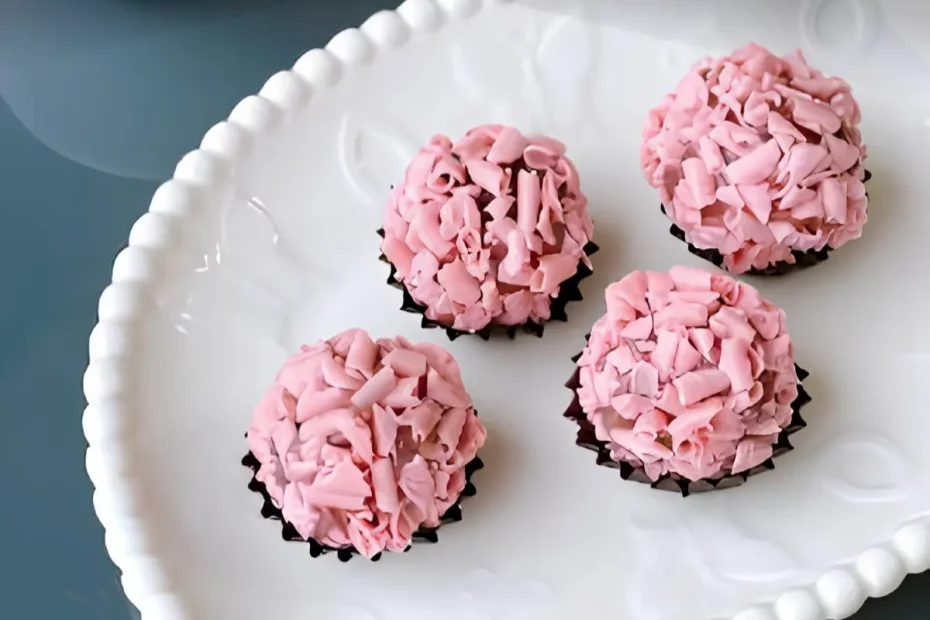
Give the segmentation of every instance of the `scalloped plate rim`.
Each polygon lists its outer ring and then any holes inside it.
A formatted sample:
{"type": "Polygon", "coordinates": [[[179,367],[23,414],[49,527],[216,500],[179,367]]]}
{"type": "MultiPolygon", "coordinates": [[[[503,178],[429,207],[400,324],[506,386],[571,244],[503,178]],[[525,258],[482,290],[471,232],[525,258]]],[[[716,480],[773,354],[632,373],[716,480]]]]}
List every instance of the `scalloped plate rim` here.
{"type": "MultiPolygon", "coordinates": [[[[200,148],[181,159],[173,178],[158,188],[148,212],[135,223],[127,246],[114,263],[113,281],[101,295],[97,322],[89,341],[90,359],[84,378],[86,406],[83,421],[87,443],[86,468],[94,486],[94,508],[106,531],[106,545],[111,558],[120,570],[127,597],[140,611],[144,620],[183,620],[189,617],[165,580],[160,578],[157,562],[145,553],[147,542],[133,519],[133,496],[125,474],[118,471],[123,463],[119,450],[103,443],[119,438],[122,413],[119,408],[119,361],[132,348],[122,338],[128,328],[145,314],[145,285],[175,229],[183,225],[198,189],[215,182],[224,167],[241,155],[242,143],[230,137],[240,133],[257,140],[267,129],[255,108],[272,106],[271,116],[303,104],[307,88],[314,98],[339,83],[341,72],[370,62],[380,49],[400,46],[412,37],[443,28],[450,20],[465,19],[488,4],[503,4],[514,0],[408,0],[395,11],[379,11],[359,29],[348,29],[334,36],[328,45],[304,53],[291,70],[277,73],[256,96],[248,97],[234,109],[229,119],[208,130],[200,148]],[[100,412],[110,406],[116,410],[100,412]]],[[[808,620],[827,620],[829,614],[852,615],[869,597],[888,595],[907,574],[930,570],[930,530],[927,515],[901,523],[892,537],[877,546],[866,548],[855,560],[837,565],[803,588],[789,589],[770,603],[762,602],[735,615],[732,620],[793,619],[806,612],[808,620]]]]}

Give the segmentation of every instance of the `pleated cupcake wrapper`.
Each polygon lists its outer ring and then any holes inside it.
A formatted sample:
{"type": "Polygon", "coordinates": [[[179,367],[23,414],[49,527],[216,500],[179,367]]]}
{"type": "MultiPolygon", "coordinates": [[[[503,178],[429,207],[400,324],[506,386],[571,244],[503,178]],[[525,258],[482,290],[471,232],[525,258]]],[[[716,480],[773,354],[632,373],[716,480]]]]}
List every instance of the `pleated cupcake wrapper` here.
{"type": "MultiPolygon", "coordinates": [[[[789,274],[818,264],[829,259],[829,253],[835,248],[827,246],[820,250],[791,251],[795,262],[780,261],[761,269],[752,268],[744,275],[759,276],[776,276],[789,274]]],[[[697,248],[694,244],[687,240],[685,232],[675,224],[672,224],[669,230],[670,234],[686,244],[690,253],[713,264],[718,267],[725,270],[723,255],[717,250],[712,248],[706,249],[697,248]]],[[[866,169],[864,182],[868,182],[873,175],[866,169]]],[[[659,206],[663,215],[667,215],[664,204],[659,206]]]]}
{"type": "MultiPolygon", "coordinates": [[[[675,473],[667,473],[653,481],[646,473],[644,467],[625,462],[617,462],[612,459],[608,445],[596,437],[594,426],[588,419],[580,404],[577,390],[580,385],[580,369],[576,368],[575,372],[566,384],[573,394],[572,402],[564,413],[565,417],[576,422],[579,427],[576,439],[576,444],[597,453],[596,461],[598,465],[618,470],[622,479],[647,484],[657,489],[681,493],[683,497],[693,494],[726,489],[742,485],[751,476],[774,469],[774,459],[794,449],[788,438],[807,426],[800,413],[801,408],[812,400],[800,383],[810,374],[796,365],[798,377],[798,395],[792,404],[792,418],[788,427],[780,433],[774,446],[773,457],[751,470],[737,474],[730,474],[720,478],[692,481],[675,473]]],[[[573,362],[577,362],[581,355],[580,353],[572,358],[573,362]]]]}
{"type": "MultiPolygon", "coordinates": [[[[356,555],[362,555],[353,547],[335,548],[318,542],[311,538],[303,539],[292,524],[286,521],[280,508],[276,507],[267,491],[266,485],[255,478],[261,464],[250,451],[242,460],[242,464],[252,470],[253,476],[247,488],[261,495],[263,499],[261,514],[264,518],[282,521],[282,539],[291,542],[303,542],[309,544],[309,555],[314,558],[334,552],[341,562],[348,562],[356,555]]],[[[476,495],[477,491],[471,480],[473,474],[484,467],[483,461],[477,456],[465,466],[466,484],[459,498],[441,517],[441,526],[462,520],[461,502],[464,498],[476,495]]],[[[414,543],[438,543],[438,526],[434,528],[420,527],[412,536],[414,543]]],[[[382,552],[371,557],[371,561],[380,561],[382,552]]],[[[408,545],[404,552],[411,550],[412,545],[408,545]]]]}
{"type": "MultiPolygon", "coordinates": [[[[461,336],[475,335],[487,341],[494,334],[504,334],[513,340],[519,330],[542,338],[545,325],[529,320],[521,324],[511,326],[492,324],[473,332],[456,329],[426,317],[426,307],[415,301],[401,281],[396,278],[396,269],[382,252],[379,259],[390,266],[390,272],[387,283],[402,291],[403,299],[400,310],[421,315],[421,328],[438,328],[445,331],[451,342],[461,336]]],[[[566,305],[570,302],[583,300],[579,287],[582,281],[594,272],[583,263],[579,263],[576,273],[561,284],[559,294],[551,301],[549,321],[567,321],[566,305]]],[[[598,251],[599,247],[594,242],[589,242],[582,248],[589,258],[598,251]]],[[[377,230],[379,236],[384,237],[384,229],[377,230]]]]}

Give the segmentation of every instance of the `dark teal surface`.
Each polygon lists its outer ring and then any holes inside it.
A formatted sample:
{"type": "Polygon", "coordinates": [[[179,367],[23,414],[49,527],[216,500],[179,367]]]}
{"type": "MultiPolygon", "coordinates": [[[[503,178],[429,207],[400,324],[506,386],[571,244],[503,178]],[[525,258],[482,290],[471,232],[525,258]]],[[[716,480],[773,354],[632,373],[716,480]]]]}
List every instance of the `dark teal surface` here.
{"type": "MultiPolygon", "coordinates": [[[[109,281],[111,260],[160,181],[168,177],[179,157],[196,146],[205,130],[224,117],[241,98],[257,91],[269,75],[290,65],[305,49],[321,45],[343,27],[358,24],[389,0],[0,0],[0,257],[0,413],[3,425],[0,459],[0,620],[123,620],[140,617],[122,595],[117,573],[104,552],[103,532],[94,515],[84,461],[82,376],[98,295],[109,281]]],[[[909,578],[902,590],[887,599],[870,602],[854,620],[927,620],[930,577],[909,578]]]]}

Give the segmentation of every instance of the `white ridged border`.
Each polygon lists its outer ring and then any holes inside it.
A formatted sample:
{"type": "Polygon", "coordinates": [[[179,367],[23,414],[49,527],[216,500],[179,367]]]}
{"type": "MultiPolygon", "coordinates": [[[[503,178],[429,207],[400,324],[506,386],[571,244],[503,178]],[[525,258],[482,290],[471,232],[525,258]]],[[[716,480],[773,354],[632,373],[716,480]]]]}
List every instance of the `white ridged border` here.
{"type": "MultiPolygon", "coordinates": [[[[132,389],[125,374],[126,360],[132,355],[133,333],[153,303],[145,287],[154,282],[170,250],[176,246],[187,219],[210,201],[211,190],[219,188],[236,163],[248,155],[256,141],[271,133],[315,97],[338,84],[347,70],[373,62],[379,52],[402,46],[418,33],[434,32],[451,20],[471,17],[486,4],[499,4],[510,0],[407,0],[395,11],[378,11],[359,28],[346,29],[335,36],[324,48],[307,51],[290,71],[278,72],[267,81],[258,95],[247,97],[234,108],[229,117],[206,132],[200,148],[181,159],[172,178],[156,190],[149,209],[132,227],[128,245],[114,261],[112,283],[102,292],[98,307],[99,321],[89,339],[89,364],[84,376],[86,406],[82,422],[87,443],[86,468],[95,488],[93,500],[98,518],[106,530],[105,542],[109,555],[121,572],[124,591],[146,620],[194,620],[184,608],[169,577],[152,554],[154,546],[139,516],[144,508],[132,485],[134,471],[121,447],[132,435],[132,422],[124,395],[132,389]]],[[[887,543],[865,551],[851,563],[831,569],[807,588],[786,591],[770,605],[756,606],[738,613],[732,620],[838,620],[856,613],[867,598],[885,596],[897,588],[907,574],[930,570],[930,521],[922,519],[904,524],[887,543]]]]}

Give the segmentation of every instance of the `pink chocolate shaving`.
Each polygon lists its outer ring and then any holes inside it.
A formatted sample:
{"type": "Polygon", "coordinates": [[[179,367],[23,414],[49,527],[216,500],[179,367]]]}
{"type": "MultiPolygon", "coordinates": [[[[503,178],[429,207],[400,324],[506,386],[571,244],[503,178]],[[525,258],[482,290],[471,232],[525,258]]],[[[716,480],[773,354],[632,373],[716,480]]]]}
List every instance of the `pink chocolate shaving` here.
{"type": "Polygon", "coordinates": [[[792,404],[798,395],[798,381],[791,340],[786,331],[784,312],[759,296],[755,289],[730,277],[687,267],[674,267],[667,273],[636,271],[606,289],[607,312],[592,328],[590,339],[578,362],[580,373],[579,401],[599,440],[606,443],[614,460],[642,467],[653,481],[671,472],[693,481],[718,478],[751,470],[772,456],[779,433],[788,427],[792,417],[792,404]]]}
{"type": "Polygon", "coordinates": [[[366,332],[355,328],[312,346],[302,346],[301,352],[288,360],[255,410],[247,436],[250,451],[260,463],[255,479],[264,484],[274,504],[302,536],[335,548],[352,547],[369,558],[384,550],[403,551],[419,527],[439,527],[441,516],[458,500],[466,484],[465,466],[472,461],[487,437],[462,382],[459,366],[448,352],[432,344],[413,344],[401,337],[373,342],[366,332]]]}
{"type": "Polygon", "coordinates": [[[396,269],[395,277],[402,282],[415,301],[426,307],[426,317],[461,331],[478,331],[491,324],[518,325],[530,320],[541,323],[550,318],[551,300],[559,295],[560,285],[575,274],[580,263],[591,266],[583,247],[592,239],[593,226],[575,168],[564,154],[565,146],[550,137],[525,137],[515,128],[498,125],[484,125],[473,129],[456,143],[439,134],[410,163],[402,182],[394,189],[385,208],[383,253],[396,269]]]}
{"type": "Polygon", "coordinates": [[[723,256],[725,269],[737,274],[782,262],[795,263],[792,251],[835,249],[861,236],[866,220],[867,199],[864,186],[866,150],[859,130],[860,110],[845,80],[826,76],[806,63],[800,51],[780,59],[758,44],[749,44],[726,57],[699,61],[649,116],[642,138],[641,157],[646,178],[659,192],[667,215],[697,248],[718,250],[723,256]]]}

